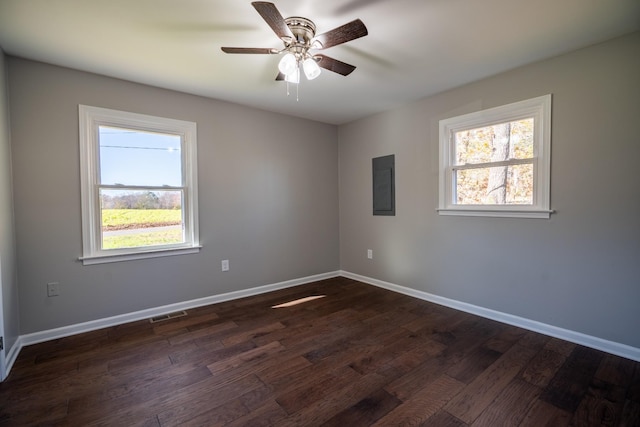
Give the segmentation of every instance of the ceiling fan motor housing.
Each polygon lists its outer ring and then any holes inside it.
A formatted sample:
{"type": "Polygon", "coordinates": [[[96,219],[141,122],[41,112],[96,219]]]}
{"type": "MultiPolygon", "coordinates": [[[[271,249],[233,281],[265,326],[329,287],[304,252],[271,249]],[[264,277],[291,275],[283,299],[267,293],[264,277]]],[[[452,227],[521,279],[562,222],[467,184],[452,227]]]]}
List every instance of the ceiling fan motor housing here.
{"type": "Polygon", "coordinates": [[[311,47],[311,41],[314,37],[316,32],[316,26],[311,20],[301,17],[291,17],[285,18],[285,22],[296,39],[292,40],[292,44],[300,44],[307,48],[311,47]]]}

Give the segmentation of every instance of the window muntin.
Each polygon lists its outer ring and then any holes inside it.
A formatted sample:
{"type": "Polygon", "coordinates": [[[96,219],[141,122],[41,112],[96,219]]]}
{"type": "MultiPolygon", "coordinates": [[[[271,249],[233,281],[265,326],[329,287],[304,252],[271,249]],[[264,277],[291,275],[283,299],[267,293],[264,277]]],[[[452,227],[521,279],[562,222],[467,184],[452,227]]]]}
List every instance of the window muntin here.
{"type": "Polygon", "coordinates": [[[550,121],[551,95],[541,97],[440,121],[440,136],[439,213],[445,215],[507,216],[530,217],[549,217],[550,131],[550,121]]]}
{"type": "Polygon", "coordinates": [[[89,264],[195,252],[199,249],[197,218],[196,123],[188,122],[80,105],[80,137],[82,180],[83,246],[83,264],[89,264]]]}

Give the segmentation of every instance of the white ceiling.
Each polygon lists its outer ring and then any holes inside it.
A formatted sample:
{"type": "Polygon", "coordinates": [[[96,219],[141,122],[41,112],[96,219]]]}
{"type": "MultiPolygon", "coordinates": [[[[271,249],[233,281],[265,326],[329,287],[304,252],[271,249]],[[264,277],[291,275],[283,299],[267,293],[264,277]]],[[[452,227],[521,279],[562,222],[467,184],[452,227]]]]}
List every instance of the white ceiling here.
{"type": "Polygon", "coordinates": [[[640,30],[640,0],[273,0],[282,16],[303,16],[314,21],[320,34],[359,17],[367,25],[369,36],[322,51],[327,55],[358,67],[347,78],[325,70],[317,80],[300,82],[298,102],[294,94],[286,96],[286,83],[275,81],[279,55],[228,55],[219,50],[221,46],[282,48],[282,43],[247,0],[0,0],[0,45],[7,54],[209,97],[333,124],[341,124],[516,67],[640,30]]]}

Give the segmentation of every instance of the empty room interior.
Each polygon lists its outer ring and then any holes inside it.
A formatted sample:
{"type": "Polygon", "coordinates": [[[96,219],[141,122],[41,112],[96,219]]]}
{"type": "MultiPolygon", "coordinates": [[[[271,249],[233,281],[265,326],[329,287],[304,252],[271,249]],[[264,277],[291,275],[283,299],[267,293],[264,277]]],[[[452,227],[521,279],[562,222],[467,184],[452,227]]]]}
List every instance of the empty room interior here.
{"type": "Polygon", "coordinates": [[[324,2],[176,1],[0,0],[0,425],[382,425],[487,426],[640,425],[640,109],[640,3],[636,0],[583,0],[523,2],[504,0],[396,1],[328,0],[324,2]]]}

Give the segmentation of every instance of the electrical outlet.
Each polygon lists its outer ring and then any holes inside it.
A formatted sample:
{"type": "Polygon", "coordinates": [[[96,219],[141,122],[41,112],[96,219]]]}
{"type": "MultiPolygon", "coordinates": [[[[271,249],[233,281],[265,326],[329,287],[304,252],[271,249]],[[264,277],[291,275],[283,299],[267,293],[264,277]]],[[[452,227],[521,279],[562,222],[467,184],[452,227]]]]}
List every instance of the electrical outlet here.
{"type": "Polygon", "coordinates": [[[223,272],[229,271],[229,260],[222,260],[221,263],[221,268],[223,272]]]}
{"type": "Polygon", "coordinates": [[[368,249],[367,252],[367,258],[369,259],[373,259],[373,251],[370,249],[368,249]]]}
{"type": "Polygon", "coordinates": [[[58,282],[51,282],[47,283],[47,296],[50,297],[59,296],[60,291],[60,287],[58,282]]]}

